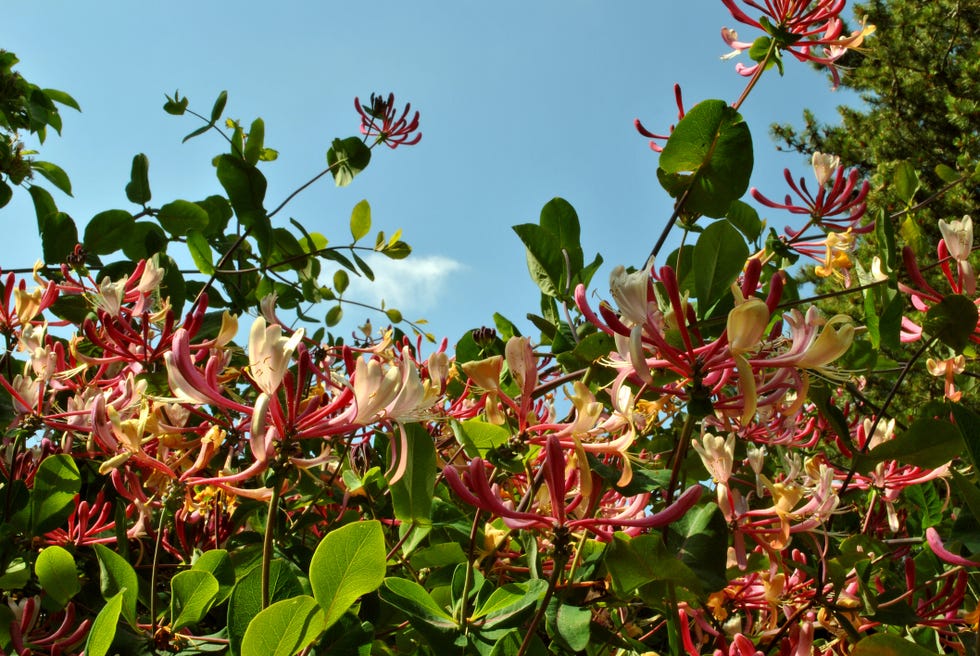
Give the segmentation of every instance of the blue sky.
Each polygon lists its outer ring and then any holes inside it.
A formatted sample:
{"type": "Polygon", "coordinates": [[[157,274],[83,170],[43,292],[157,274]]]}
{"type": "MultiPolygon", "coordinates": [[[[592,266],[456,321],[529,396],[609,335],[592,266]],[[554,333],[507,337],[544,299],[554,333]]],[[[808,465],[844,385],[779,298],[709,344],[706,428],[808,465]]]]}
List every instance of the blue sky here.
{"type": "MultiPolygon", "coordinates": [[[[34,0],[5,7],[2,47],[21,57],[20,72],[38,85],[66,90],[78,100],[84,112],[64,111],[64,137],[51,136],[41,155],[63,166],[73,179],[74,198],[56,194],[57,203],[82,226],[94,213],[111,208],[132,208],[123,194],[133,154],[147,153],[155,205],[178,198],[196,199],[221,191],[209,160],[224,147],[214,136],[179,143],[198,123],[163,113],[164,94],[178,89],[204,115],[222,88],[230,95],[225,115],[248,123],[259,115],[266,121],[266,144],[280,152],[279,160],[265,166],[270,208],[325,166],[324,153],[334,137],[354,136],[359,125],[352,98],[389,90],[421,111],[422,142],[412,148],[378,149],[368,170],[345,189],[325,180],[303,193],[282,214],[343,243],[351,208],[364,197],[371,203],[374,225],[389,234],[400,228],[415,253],[394,267],[378,264],[379,284],[356,291],[367,301],[380,292],[409,319],[427,317],[430,331],[455,341],[464,330],[491,323],[492,312],[500,311],[533,334],[524,314],[537,311],[538,291],[527,275],[523,247],[509,226],[536,220],[543,204],[556,195],[569,199],[579,214],[586,257],[601,251],[606,262],[592,285],[606,298],[608,270],[616,264],[641,266],[669,215],[672,203],[656,182],[657,157],[632,127],[636,116],[658,131],[677,121],[672,88],[679,81],[688,107],[705,98],[735,99],[744,85],[719,35],[722,26],[735,27],[747,41],[757,36],[746,26],[738,27],[719,0],[682,2],[578,0],[336,3],[332,2],[191,2],[143,3],[34,0]]],[[[756,165],[752,184],[778,199],[784,194],[783,167],[809,177],[808,167],[799,156],[776,152],[767,130],[772,121],[799,122],[804,106],[833,122],[836,105],[855,99],[830,90],[826,78],[797,61],[787,61],[786,76],[767,74],[742,111],[754,134],[756,165]]],[[[31,265],[40,253],[33,210],[25,193],[0,212],[9,237],[0,244],[0,265],[6,269],[31,265]]],[[[348,307],[345,332],[372,315],[348,307]]],[[[771,216],[770,224],[782,227],[784,216],[771,216]]]]}

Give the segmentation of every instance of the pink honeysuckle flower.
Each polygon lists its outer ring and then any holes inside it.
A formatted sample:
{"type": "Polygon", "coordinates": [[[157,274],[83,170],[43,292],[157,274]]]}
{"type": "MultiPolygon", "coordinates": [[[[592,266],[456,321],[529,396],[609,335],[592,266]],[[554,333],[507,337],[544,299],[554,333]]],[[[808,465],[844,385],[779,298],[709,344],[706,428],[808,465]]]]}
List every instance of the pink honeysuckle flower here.
{"type": "Polygon", "coordinates": [[[955,388],[954,375],[965,372],[966,362],[965,358],[962,354],[942,360],[936,360],[932,358],[928,358],[926,364],[928,372],[934,376],[944,378],[944,395],[950,400],[954,402],[960,402],[963,393],[955,388]]]}
{"type": "MultiPolygon", "coordinates": [[[[738,21],[763,31],[774,40],[779,50],[790,52],[798,61],[818,63],[827,66],[834,80],[834,88],[838,87],[840,80],[834,62],[842,57],[848,50],[860,47],[866,37],[874,31],[874,26],[865,26],[849,35],[843,35],[843,22],[839,16],[847,3],[843,0],[765,0],[764,5],[754,0],[741,0],[743,4],[763,13],[758,20],[752,18],[733,0],[722,0],[734,18],[738,21]],[[820,55],[813,52],[817,47],[821,48],[820,55]]],[[[750,48],[751,43],[737,41],[737,35],[734,30],[723,28],[722,37],[734,51],[730,57],[750,48]]],[[[739,64],[736,68],[740,75],[749,76],[755,74],[760,64],[747,67],[739,64]]]]}
{"type": "Polygon", "coordinates": [[[355,107],[361,118],[361,133],[367,137],[375,139],[375,143],[384,144],[393,149],[401,145],[411,146],[419,143],[423,133],[418,132],[420,114],[417,110],[410,120],[411,104],[407,104],[399,117],[393,92],[386,99],[381,95],[372,93],[368,107],[361,106],[359,98],[355,98],[355,107]]]}
{"type": "MultiPolygon", "coordinates": [[[[910,284],[899,282],[898,286],[899,290],[909,295],[913,306],[917,311],[925,313],[935,304],[943,301],[944,295],[938,291],[924,278],[911,248],[905,247],[903,251],[903,261],[910,284]]],[[[969,270],[971,274],[965,280],[962,269],[958,269],[958,275],[954,275],[949,266],[949,252],[944,240],[940,240],[937,250],[943,273],[953,293],[971,297],[975,292],[975,278],[972,274],[972,266],[969,270]],[[968,292],[972,287],[974,292],[968,292]]],[[[901,337],[903,342],[914,342],[922,337],[922,327],[907,316],[903,316],[901,337]]],[[[980,344],[980,318],[970,338],[972,342],[980,344]]],[[[980,297],[972,300],[975,305],[980,305],[980,297]]]]}
{"type": "Polygon", "coordinates": [[[568,474],[564,449],[556,436],[550,434],[537,463],[547,488],[550,502],[546,507],[537,499],[530,504],[537,512],[518,510],[511,501],[504,502],[489,481],[487,464],[480,458],[473,458],[461,479],[454,466],[448,465],[442,470],[447,483],[460,500],[502,519],[510,529],[555,529],[562,527],[572,530],[584,529],[590,531],[603,541],[611,540],[614,527],[621,527],[633,534],[645,529],[663,527],[679,519],[698,502],[704,489],[699,485],[691,486],[659,512],[647,515],[651,497],[647,492],[627,500],[612,489],[600,498],[585,503],[579,484],[579,468],[575,467],[568,474]],[[588,515],[572,519],[571,513],[579,514],[579,508],[585,508],[588,515]],[[566,498],[573,494],[573,500],[569,503],[566,498]]]}
{"type": "Polygon", "coordinates": [[[811,193],[804,178],[799,178],[799,185],[795,182],[789,169],[784,169],[784,176],[794,194],[803,202],[798,206],[788,193],[782,203],[770,199],[753,187],[750,192],[754,199],[767,207],[786,210],[794,214],[805,215],[810,218],[805,227],[797,231],[785,228],[791,240],[798,240],[811,225],[819,226],[826,231],[841,232],[849,230],[857,234],[864,234],[874,229],[874,223],[858,225],[866,210],[865,200],[870,189],[869,183],[865,180],[858,185],[860,174],[856,168],[845,174],[844,166],[837,166],[833,175],[828,175],[825,169],[827,162],[819,159],[813,168],[819,184],[815,195],[811,193]]]}
{"type": "MultiPolygon", "coordinates": [[[[667,135],[662,135],[654,133],[647,129],[642,123],[639,118],[634,120],[634,127],[641,135],[649,139],[650,148],[656,152],[660,152],[664,149],[657,141],[666,141],[669,137],[672,132],[675,126],[671,125],[667,135]]],[[[682,94],[680,85],[674,84],[674,90],[675,100],[678,110],[678,120],[684,119],[685,114],[683,103],[682,94]]]]}
{"type": "Polygon", "coordinates": [[[261,391],[269,395],[275,395],[280,386],[295,349],[304,337],[304,328],[297,329],[288,338],[283,336],[281,326],[275,324],[267,325],[265,318],[261,316],[256,318],[250,331],[249,346],[249,376],[261,391]]]}

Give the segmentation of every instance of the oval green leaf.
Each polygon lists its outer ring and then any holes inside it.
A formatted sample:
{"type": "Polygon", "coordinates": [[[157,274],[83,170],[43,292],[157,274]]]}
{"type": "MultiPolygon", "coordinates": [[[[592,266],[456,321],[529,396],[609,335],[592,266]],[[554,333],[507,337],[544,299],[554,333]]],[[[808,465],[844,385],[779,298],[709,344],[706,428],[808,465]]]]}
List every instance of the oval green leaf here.
{"type": "Polygon", "coordinates": [[[81,485],[79,470],[71,456],[64,454],[48,456],[40,465],[35,475],[34,486],[31,495],[33,535],[42,535],[59,527],[73,512],[75,495],[79,493],[81,485]]]}
{"type": "Polygon", "coordinates": [[[93,622],[87,638],[85,652],[86,656],[106,656],[114,640],[123,603],[123,594],[115,594],[100,611],[93,622]]]}
{"type": "Polygon", "coordinates": [[[367,200],[361,200],[353,209],[350,221],[350,231],[355,242],[366,236],[370,232],[371,226],[371,211],[370,206],[367,200]]]}
{"type": "Polygon", "coordinates": [[[927,312],[923,327],[928,334],[937,338],[958,353],[966,347],[977,328],[979,318],[977,306],[967,297],[959,294],[946,295],[939,303],[932,306],[927,312]]]}
{"type": "Polygon", "coordinates": [[[132,164],[130,181],[125,188],[125,192],[128,199],[135,204],[144,205],[151,200],[151,192],[148,179],[148,159],[146,155],[141,153],[134,156],[132,164]]]}
{"type": "Polygon", "coordinates": [[[42,589],[60,608],[65,606],[70,599],[81,590],[81,586],[73,556],[65,549],[59,546],[50,546],[41,551],[35,563],[35,571],[42,589]]]}
{"type": "Polygon", "coordinates": [[[100,587],[103,597],[108,601],[118,596],[121,600],[121,612],[130,624],[135,625],[138,588],[138,580],[135,571],[129,562],[120,555],[101,544],[96,544],[94,548],[100,565],[100,587]]]}
{"type": "Polygon", "coordinates": [[[175,575],[171,580],[171,607],[172,627],[175,631],[185,627],[197,624],[206,614],[216,599],[219,591],[219,585],[217,580],[210,572],[199,570],[186,570],[175,575]]]}
{"type": "Polygon", "coordinates": [[[241,651],[241,656],[294,656],[313,642],[325,629],[323,613],[316,600],[311,597],[303,595],[278,602],[261,611],[249,624],[243,639],[241,651]]]}
{"type": "Polygon", "coordinates": [[[378,520],[352,523],[330,532],[319,544],[310,563],[310,581],[314,597],[325,611],[325,629],[337,621],[360,596],[376,590],[382,583],[386,569],[386,551],[382,527],[378,520]]]}
{"type": "Polygon", "coordinates": [[[715,303],[719,301],[723,294],[727,294],[731,285],[742,271],[749,254],[748,247],[739,232],[727,221],[716,221],[707,227],[698,239],[695,246],[692,261],[699,316],[704,317],[715,303]]]}
{"type": "Polygon", "coordinates": [[[665,145],[660,157],[658,173],[662,186],[675,198],[689,190],[685,208],[688,213],[698,213],[713,217],[724,217],[731,202],[741,197],[747,189],[753,166],[753,146],[750,131],[740,115],[726,102],[721,100],[706,100],[693,107],[677,125],[665,145]]]}
{"type": "Polygon", "coordinates": [[[195,203],[184,200],[175,200],[160,208],[158,217],[161,227],[173,236],[182,236],[193,230],[202,231],[207,228],[209,221],[209,216],[206,210],[195,203]]]}
{"type": "Polygon", "coordinates": [[[97,254],[108,254],[120,250],[130,241],[135,220],[131,214],[124,210],[108,210],[95,215],[87,224],[84,234],[83,244],[88,251],[97,254]]]}

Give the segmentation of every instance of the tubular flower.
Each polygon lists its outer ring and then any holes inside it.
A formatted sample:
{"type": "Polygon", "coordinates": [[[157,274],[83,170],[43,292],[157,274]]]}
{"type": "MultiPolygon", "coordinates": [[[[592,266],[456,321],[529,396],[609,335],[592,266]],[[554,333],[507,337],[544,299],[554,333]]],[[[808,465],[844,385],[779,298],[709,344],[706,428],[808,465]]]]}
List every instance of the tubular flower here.
{"type": "Polygon", "coordinates": [[[361,118],[361,133],[367,137],[374,138],[376,143],[382,143],[393,149],[401,145],[416,145],[423,135],[418,131],[420,114],[417,110],[410,120],[411,103],[407,104],[399,117],[393,93],[386,98],[372,93],[369,106],[366,108],[361,105],[359,98],[355,98],[355,107],[361,118]]]}
{"type": "MultiPolygon", "coordinates": [[[[738,6],[736,0],[722,0],[734,18],[738,21],[763,31],[775,41],[775,46],[781,51],[789,52],[799,61],[820,64],[827,66],[833,78],[835,88],[840,84],[840,77],[833,63],[849,50],[860,47],[865,37],[874,32],[874,26],[865,26],[849,35],[843,35],[843,22],[839,16],[847,4],[844,0],[765,0],[764,4],[751,0],[742,0],[743,4],[763,13],[758,20],[752,18],[738,6]],[[818,54],[813,51],[818,47],[822,48],[818,54]]],[[[730,28],[722,28],[722,38],[734,51],[724,58],[735,56],[751,47],[753,43],[737,41],[738,34],[730,28]]],[[[760,64],[747,67],[739,63],[736,68],[739,75],[750,76],[755,74],[760,64]]]]}
{"type": "Polygon", "coordinates": [[[273,395],[281,384],[293,353],[303,337],[304,331],[301,327],[288,338],[284,337],[280,326],[276,324],[267,325],[265,318],[260,316],[255,320],[250,331],[249,350],[249,374],[259,389],[266,394],[273,395]]]}
{"type": "Polygon", "coordinates": [[[785,179],[796,196],[802,201],[801,205],[795,204],[790,195],[786,195],[783,204],[770,199],[754,188],[750,189],[753,198],[767,207],[786,210],[794,214],[808,215],[811,221],[800,231],[785,229],[792,240],[800,237],[810,225],[817,225],[828,231],[842,232],[848,230],[858,234],[868,233],[875,228],[873,222],[863,226],[857,225],[866,212],[865,200],[870,189],[869,183],[865,180],[858,184],[860,175],[857,169],[852,169],[845,175],[844,167],[838,165],[831,174],[828,167],[837,160],[821,153],[814,153],[812,162],[818,185],[816,194],[811,193],[804,178],[799,178],[799,185],[795,182],[789,169],[784,170],[785,179]]]}
{"type": "MultiPolygon", "coordinates": [[[[641,135],[650,139],[650,148],[656,152],[660,152],[664,149],[657,141],[666,141],[669,137],[669,133],[672,133],[674,127],[672,124],[667,135],[656,134],[645,128],[639,118],[634,120],[634,127],[641,135]]],[[[684,119],[685,113],[680,85],[675,84],[674,89],[675,99],[678,110],[678,120],[684,119]]]]}
{"type": "Polygon", "coordinates": [[[962,219],[949,222],[939,220],[939,227],[943,238],[939,246],[939,254],[943,270],[948,279],[953,283],[954,288],[958,288],[961,292],[972,296],[976,291],[976,273],[969,260],[973,242],[973,231],[972,218],[966,214],[962,219]],[[956,261],[957,273],[955,280],[949,265],[948,256],[956,261]]]}
{"type": "Polygon", "coordinates": [[[635,534],[644,529],[663,527],[678,520],[698,502],[704,489],[699,485],[691,486],[658,513],[647,514],[652,501],[648,492],[627,499],[613,490],[594,501],[584,499],[584,484],[578,467],[569,467],[560,440],[550,434],[536,466],[546,485],[549,502],[544,504],[538,495],[527,510],[519,510],[511,500],[502,500],[504,493],[498,486],[491,486],[486,463],[479,457],[473,459],[461,478],[453,465],[447,465],[443,471],[446,482],[462,502],[487,511],[501,519],[510,529],[556,529],[564,527],[573,531],[580,529],[590,530],[602,541],[611,541],[613,527],[622,527],[629,533],[635,534]]]}

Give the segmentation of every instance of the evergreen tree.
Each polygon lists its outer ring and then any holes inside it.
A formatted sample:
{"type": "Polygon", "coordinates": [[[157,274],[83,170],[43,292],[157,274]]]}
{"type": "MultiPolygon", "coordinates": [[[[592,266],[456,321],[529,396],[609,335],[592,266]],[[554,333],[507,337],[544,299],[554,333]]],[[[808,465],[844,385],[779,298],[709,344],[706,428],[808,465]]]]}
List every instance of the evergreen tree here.
{"type": "MultiPolygon", "coordinates": [[[[783,124],[772,127],[776,138],[789,148],[808,155],[815,151],[837,154],[845,165],[859,167],[872,181],[877,192],[870,195],[869,215],[875,217],[882,210],[894,212],[906,206],[896,182],[896,169],[905,160],[918,173],[922,188],[914,200],[919,203],[959,176],[952,172],[972,173],[980,158],[980,47],[980,0],[872,0],[855,6],[855,17],[877,28],[862,52],[850,52],[841,60],[842,86],[860,94],[864,106],[839,108],[842,120],[838,126],[819,123],[811,113],[806,111],[802,130],[783,124]]],[[[897,227],[905,241],[917,249],[922,226],[931,233],[939,219],[954,219],[977,210],[980,190],[975,179],[957,184],[939,198],[903,218],[897,227]]]]}

